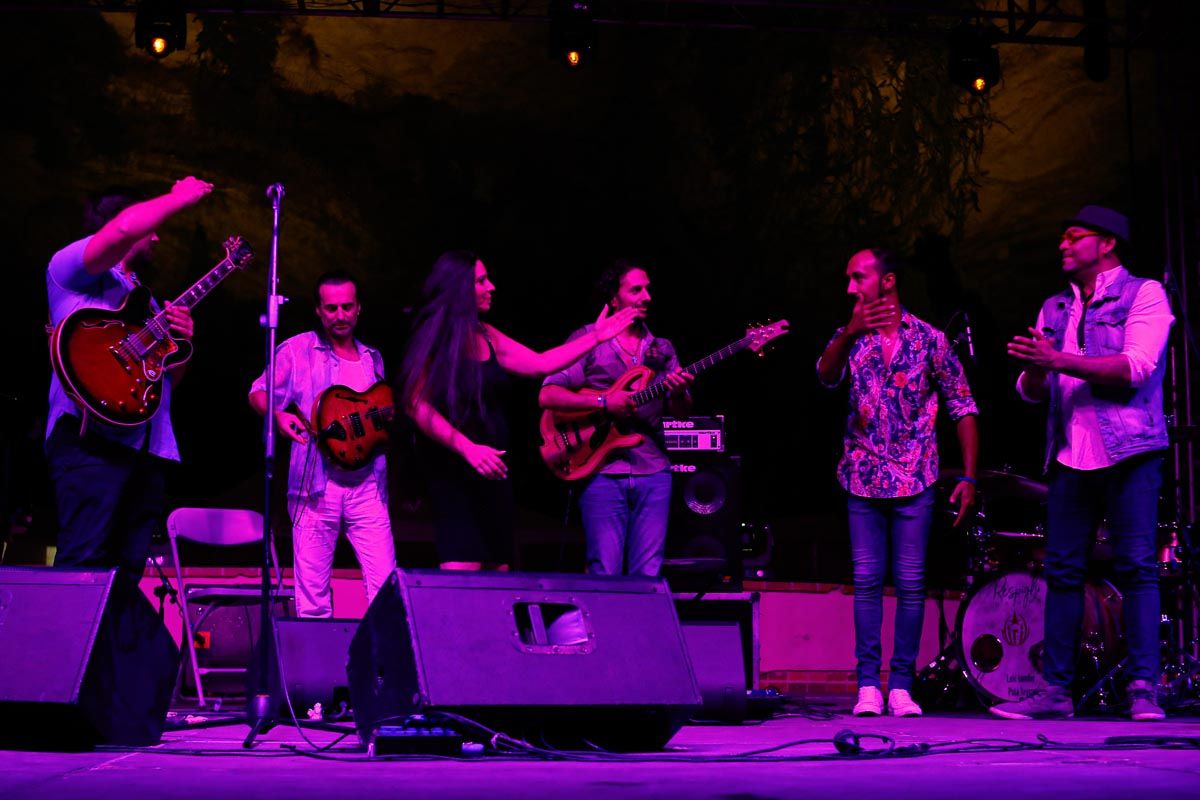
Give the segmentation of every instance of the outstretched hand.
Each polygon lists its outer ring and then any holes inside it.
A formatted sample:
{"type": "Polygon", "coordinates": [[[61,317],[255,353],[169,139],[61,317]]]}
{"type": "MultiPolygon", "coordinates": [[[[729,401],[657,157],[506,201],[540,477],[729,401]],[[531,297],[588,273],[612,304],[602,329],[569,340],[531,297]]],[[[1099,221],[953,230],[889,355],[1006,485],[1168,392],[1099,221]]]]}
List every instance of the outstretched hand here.
{"type": "Polygon", "coordinates": [[[640,311],[633,307],[626,307],[610,315],[609,306],[605,305],[595,323],[595,331],[598,342],[604,342],[612,339],[629,326],[634,320],[639,318],[640,311]]]}
{"type": "Polygon", "coordinates": [[[193,205],[212,192],[214,184],[189,176],[175,182],[171,190],[171,194],[178,198],[187,206],[193,205]]]}

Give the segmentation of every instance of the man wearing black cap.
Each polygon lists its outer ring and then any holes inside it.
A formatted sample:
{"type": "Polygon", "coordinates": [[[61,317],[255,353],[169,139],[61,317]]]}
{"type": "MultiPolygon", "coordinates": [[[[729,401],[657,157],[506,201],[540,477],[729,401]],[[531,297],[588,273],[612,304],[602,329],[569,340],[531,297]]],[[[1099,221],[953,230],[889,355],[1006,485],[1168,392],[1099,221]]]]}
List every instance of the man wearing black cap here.
{"type": "Polygon", "coordinates": [[[1169,446],[1163,411],[1164,352],[1173,317],[1161,283],[1131,276],[1121,264],[1120,253],[1129,246],[1129,221],[1118,212],[1099,206],[1087,206],[1065,224],[1059,247],[1070,288],[1047,299],[1029,336],[1014,337],[1007,352],[1024,367],[1016,388],[1027,402],[1049,401],[1045,464],[1050,480],[1047,515],[1045,646],[1044,676],[1049,687],[1022,700],[1000,704],[990,711],[1009,719],[1068,717],[1073,714],[1072,690],[1082,622],[1087,555],[1102,517],[1114,542],[1117,580],[1124,594],[1124,629],[1129,652],[1127,696],[1133,720],[1158,720],[1166,716],[1156,702],[1155,685],[1161,671],[1158,629],[1160,617],[1156,545],[1157,501],[1164,451],[1169,446]]]}

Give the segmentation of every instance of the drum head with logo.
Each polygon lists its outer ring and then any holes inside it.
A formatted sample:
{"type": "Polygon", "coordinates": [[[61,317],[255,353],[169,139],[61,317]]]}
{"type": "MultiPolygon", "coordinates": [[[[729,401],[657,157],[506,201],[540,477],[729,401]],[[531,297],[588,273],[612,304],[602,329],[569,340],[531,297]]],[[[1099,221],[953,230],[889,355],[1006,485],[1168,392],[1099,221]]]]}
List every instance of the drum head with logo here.
{"type": "MultiPolygon", "coordinates": [[[[1031,572],[1022,571],[1002,574],[985,584],[960,607],[958,625],[962,662],[968,679],[980,693],[1000,702],[1023,699],[1047,686],[1042,674],[1044,658],[1044,617],[1047,585],[1043,578],[1031,572]]],[[[1119,627],[1121,596],[1110,583],[1088,584],[1085,590],[1084,615],[1081,634],[1081,659],[1092,663],[1092,672],[1116,663],[1120,641],[1119,627]]]]}

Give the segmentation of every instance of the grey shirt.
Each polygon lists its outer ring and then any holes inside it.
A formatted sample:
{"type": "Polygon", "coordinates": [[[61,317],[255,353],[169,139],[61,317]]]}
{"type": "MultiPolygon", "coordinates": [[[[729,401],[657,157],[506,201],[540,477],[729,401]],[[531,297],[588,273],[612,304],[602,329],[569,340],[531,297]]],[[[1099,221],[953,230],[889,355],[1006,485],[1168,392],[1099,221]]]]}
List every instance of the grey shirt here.
{"type": "MultiPolygon", "coordinates": [[[[680,365],[673,346],[669,340],[657,337],[647,331],[636,354],[632,356],[623,352],[616,338],[601,343],[569,367],[547,377],[542,385],[553,385],[576,391],[584,388],[602,390],[610,387],[632,367],[644,365],[650,367],[657,375],[678,369],[680,365]]],[[[628,422],[629,429],[644,436],[642,443],[634,447],[614,451],[599,472],[608,475],[649,475],[668,469],[670,461],[664,448],[661,421],[666,401],[664,397],[640,406],[628,422]]],[[[569,341],[591,332],[595,326],[590,324],[570,334],[569,341]]]]}

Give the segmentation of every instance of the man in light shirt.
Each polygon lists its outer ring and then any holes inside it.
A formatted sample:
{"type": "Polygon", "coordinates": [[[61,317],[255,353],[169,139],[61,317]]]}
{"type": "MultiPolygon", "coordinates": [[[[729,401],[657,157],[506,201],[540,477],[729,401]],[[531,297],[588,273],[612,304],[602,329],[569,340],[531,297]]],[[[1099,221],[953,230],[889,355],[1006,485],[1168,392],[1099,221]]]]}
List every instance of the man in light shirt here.
{"type": "MultiPolygon", "coordinates": [[[[361,309],[357,296],[357,282],[346,272],[332,271],[317,278],[314,299],[319,328],[290,338],[278,345],[275,376],[275,417],[279,430],[292,440],[288,480],[288,510],[292,522],[297,614],[302,617],[327,618],[333,615],[331,580],[337,541],[344,530],[360,562],[368,604],[396,566],[393,540],[387,506],[386,460],[381,451],[357,471],[342,468],[319,449],[311,427],[316,421],[305,418],[323,392],[335,383],[361,393],[385,377],[382,355],[354,337],[361,309]]],[[[267,387],[265,371],[250,388],[249,403],[260,415],[267,412],[267,387]]]]}
{"type": "Polygon", "coordinates": [[[1059,247],[1069,288],[1049,298],[1042,306],[1035,328],[1009,342],[1008,353],[1024,366],[1016,387],[1028,402],[1049,401],[1045,464],[1049,477],[1044,676],[1049,688],[1020,701],[1004,703],[991,709],[995,715],[1012,719],[1070,717],[1074,711],[1070,686],[1074,679],[1083,615],[1085,573],[1089,551],[1100,520],[1104,519],[1114,543],[1117,582],[1124,595],[1124,630],[1129,652],[1127,696],[1133,720],[1159,720],[1166,716],[1156,702],[1155,685],[1161,670],[1158,632],[1160,613],[1156,547],[1157,504],[1164,452],[1169,445],[1163,410],[1164,353],[1173,317],[1161,283],[1132,276],[1122,265],[1120,254],[1129,244],[1129,221],[1117,211],[1088,205],[1066,223],[1059,247]]]}

